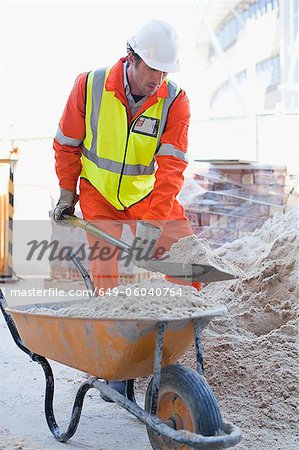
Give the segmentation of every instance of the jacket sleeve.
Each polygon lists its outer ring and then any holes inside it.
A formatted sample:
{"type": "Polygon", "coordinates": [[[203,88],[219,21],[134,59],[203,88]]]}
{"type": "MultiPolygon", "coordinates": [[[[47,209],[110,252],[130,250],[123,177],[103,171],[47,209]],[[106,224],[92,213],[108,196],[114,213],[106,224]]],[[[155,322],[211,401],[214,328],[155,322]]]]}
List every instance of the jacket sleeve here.
{"type": "Polygon", "coordinates": [[[70,190],[74,192],[76,191],[77,182],[81,172],[81,145],[85,137],[85,89],[87,74],[85,73],[78,76],[75,82],[64,109],[54,141],[53,147],[55,151],[55,167],[59,182],[61,188],[70,190]]]}
{"type": "Polygon", "coordinates": [[[182,187],[184,180],[183,173],[187,166],[187,159],[186,155],[188,144],[188,131],[190,119],[190,110],[188,97],[182,90],[170,108],[165,129],[161,137],[160,146],[155,158],[158,167],[155,174],[155,181],[154,188],[150,196],[149,211],[144,215],[143,220],[159,220],[164,221],[168,219],[175,199],[182,187]]]}

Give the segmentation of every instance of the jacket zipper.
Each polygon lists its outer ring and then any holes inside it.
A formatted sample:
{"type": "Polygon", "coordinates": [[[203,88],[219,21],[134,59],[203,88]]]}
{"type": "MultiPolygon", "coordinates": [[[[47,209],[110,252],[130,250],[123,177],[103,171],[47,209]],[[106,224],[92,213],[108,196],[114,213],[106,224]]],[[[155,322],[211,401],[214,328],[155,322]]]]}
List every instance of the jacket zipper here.
{"type": "MultiPolygon", "coordinates": [[[[132,122],[131,127],[129,124],[127,109],[126,109],[127,127],[127,136],[126,141],[125,150],[120,177],[118,187],[117,198],[121,205],[126,209],[126,207],[122,202],[120,199],[120,188],[124,170],[126,157],[128,145],[129,136],[130,134],[130,130],[133,125],[137,119],[138,117],[132,122]]],[[[126,108],[126,106],[124,104],[123,106],[126,108]]]]}

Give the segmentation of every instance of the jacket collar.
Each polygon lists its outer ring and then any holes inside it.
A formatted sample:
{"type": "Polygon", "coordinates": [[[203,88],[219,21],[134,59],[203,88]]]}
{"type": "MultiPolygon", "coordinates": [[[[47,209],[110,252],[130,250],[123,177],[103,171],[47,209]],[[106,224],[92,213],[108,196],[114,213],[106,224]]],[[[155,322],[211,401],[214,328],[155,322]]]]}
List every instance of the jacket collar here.
{"type": "MultiPolygon", "coordinates": [[[[121,100],[125,100],[124,82],[123,75],[123,64],[127,61],[127,57],[123,57],[112,67],[106,81],[105,87],[107,91],[115,91],[115,96],[121,100]]],[[[164,81],[161,86],[156,93],[149,97],[149,99],[154,99],[157,101],[158,97],[163,98],[168,97],[168,91],[166,82],[164,81]]]]}

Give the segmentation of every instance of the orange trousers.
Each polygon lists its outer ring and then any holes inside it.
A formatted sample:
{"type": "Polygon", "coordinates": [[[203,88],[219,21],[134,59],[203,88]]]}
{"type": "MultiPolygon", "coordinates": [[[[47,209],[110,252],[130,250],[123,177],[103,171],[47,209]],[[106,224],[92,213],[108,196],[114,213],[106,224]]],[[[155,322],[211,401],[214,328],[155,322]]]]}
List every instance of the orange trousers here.
{"type": "MultiPolygon", "coordinates": [[[[113,206],[85,179],[80,179],[80,206],[85,220],[91,222],[102,230],[120,240],[122,234],[124,224],[128,225],[135,236],[136,230],[136,221],[143,219],[143,215],[149,209],[149,196],[129,208],[122,211],[118,210],[113,206]]],[[[93,277],[93,281],[94,285],[97,290],[101,289],[105,291],[119,284],[118,279],[120,251],[110,244],[88,233],[87,237],[90,249],[90,267],[93,277]]],[[[163,248],[163,250],[168,251],[173,243],[178,241],[181,238],[193,234],[192,228],[184,213],[182,205],[175,199],[169,218],[164,227],[160,238],[157,244],[157,248],[163,248]]],[[[192,284],[198,291],[202,283],[196,282],[191,283],[166,276],[166,279],[177,284],[192,284]]]]}

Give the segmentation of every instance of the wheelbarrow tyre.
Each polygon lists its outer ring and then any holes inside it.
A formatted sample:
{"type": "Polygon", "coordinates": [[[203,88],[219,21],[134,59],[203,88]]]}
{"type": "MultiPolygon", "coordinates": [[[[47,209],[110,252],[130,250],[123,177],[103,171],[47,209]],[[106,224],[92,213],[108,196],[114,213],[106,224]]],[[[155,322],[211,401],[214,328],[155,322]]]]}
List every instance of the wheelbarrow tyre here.
{"type": "MultiPolygon", "coordinates": [[[[157,409],[156,415],[164,421],[170,420],[174,425],[174,429],[186,429],[194,433],[206,436],[222,435],[223,426],[221,414],[215,397],[205,378],[197,372],[188,367],[176,364],[162,368],[161,373],[160,386],[157,409]]],[[[177,448],[186,449],[191,447],[182,445],[174,441],[155,433],[151,427],[147,426],[147,431],[151,445],[154,450],[161,450],[173,448],[177,448]]],[[[152,379],[148,386],[145,399],[145,410],[150,413],[151,403],[152,379]]]]}

